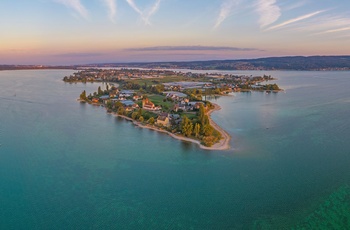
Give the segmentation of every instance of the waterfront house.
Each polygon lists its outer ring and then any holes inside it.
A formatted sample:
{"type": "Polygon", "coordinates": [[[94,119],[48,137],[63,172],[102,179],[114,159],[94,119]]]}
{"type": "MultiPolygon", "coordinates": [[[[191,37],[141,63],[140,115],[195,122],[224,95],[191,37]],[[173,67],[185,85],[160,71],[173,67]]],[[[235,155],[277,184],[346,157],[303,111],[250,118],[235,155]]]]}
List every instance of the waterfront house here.
{"type": "Polygon", "coordinates": [[[122,103],[124,107],[127,112],[131,111],[135,111],[134,110],[139,108],[139,106],[132,101],[130,100],[124,100],[120,102],[122,103]]]}
{"type": "Polygon", "coordinates": [[[170,123],[169,114],[167,113],[161,113],[158,117],[156,121],[156,124],[160,126],[169,127],[170,127],[170,123]]]}
{"type": "Polygon", "coordinates": [[[107,103],[110,99],[109,95],[104,95],[102,96],[98,99],[103,100],[101,101],[105,104],[107,104],[107,103]]]}

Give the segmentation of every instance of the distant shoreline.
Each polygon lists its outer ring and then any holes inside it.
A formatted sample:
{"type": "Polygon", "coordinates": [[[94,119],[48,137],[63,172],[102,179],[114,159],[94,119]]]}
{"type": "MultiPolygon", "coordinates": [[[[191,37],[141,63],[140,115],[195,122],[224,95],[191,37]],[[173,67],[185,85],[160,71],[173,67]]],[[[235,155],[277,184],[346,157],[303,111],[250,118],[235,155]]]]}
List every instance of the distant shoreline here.
{"type": "Polygon", "coordinates": [[[115,68],[119,67],[124,68],[131,68],[170,69],[208,70],[221,71],[350,71],[350,55],[325,55],[323,56],[289,56],[275,57],[253,58],[249,59],[217,60],[178,61],[156,62],[152,61],[140,62],[99,63],[70,65],[62,65],[58,64],[48,65],[43,65],[37,64],[37,65],[3,64],[0,63],[0,70],[40,69],[68,69],[91,68],[115,68]]]}

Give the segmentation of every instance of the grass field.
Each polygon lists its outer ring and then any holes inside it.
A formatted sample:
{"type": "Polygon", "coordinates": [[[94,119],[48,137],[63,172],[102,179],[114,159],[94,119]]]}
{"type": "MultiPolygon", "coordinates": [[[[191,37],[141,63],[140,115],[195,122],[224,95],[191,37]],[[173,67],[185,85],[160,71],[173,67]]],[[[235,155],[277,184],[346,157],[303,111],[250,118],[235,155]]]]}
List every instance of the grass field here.
{"type": "Polygon", "coordinates": [[[174,105],[174,103],[173,102],[165,101],[166,102],[162,101],[167,97],[161,95],[151,94],[152,95],[148,95],[149,100],[151,100],[155,105],[159,105],[163,107],[162,108],[166,110],[171,109],[174,105]]]}
{"type": "Polygon", "coordinates": [[[170,75],[172,76],[167,76],[156,78],[151,78],[139,79],[135,79],[127,80],[127,82],[130,82],[141,85],[147,84],[148,86],[158,84],[172,82],[188,80],[188,78],[182,76],[170,75]]]}
{"type": "Polygon", "coordinates": [[[148,86],[153,85],[164,83],[174,82],[185,81],[191,81],[195,82],[200,81],[206,81],[209,79],[205,78],[192,78],[184,76],[176,75],[171,75],[169,76],[162,76],[158,78],[154,78],[136,79],[126,80],[126,82],[131,82],[136,84],[143,85],[147,84],[148,86]]]}
{"type": "Polygon", "coordinates": [[[183,112],[182,114],[181,112],[181,117],[185,116],[189,118],[190,119],[198,118],[197,117],[197,112],[183,112]]]}

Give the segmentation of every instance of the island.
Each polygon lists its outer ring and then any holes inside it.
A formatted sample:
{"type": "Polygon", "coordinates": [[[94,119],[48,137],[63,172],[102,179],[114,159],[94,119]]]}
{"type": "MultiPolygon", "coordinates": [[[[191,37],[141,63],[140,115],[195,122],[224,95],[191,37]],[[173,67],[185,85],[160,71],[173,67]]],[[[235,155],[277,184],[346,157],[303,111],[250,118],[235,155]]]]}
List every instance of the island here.
{"type": "Polygon", "coordinates": [[[107,112],[131,121],[137,126],[163,132],[180,140],[196,143],[203,149],[216,150],[224,150],[229,148],[230,135],[212,120],[210,116],[212,112],[221,109],[218,105],[207,100],[213,97],[229,95],[233,92],[240,92],[263,91],[267,93],[276,93],[281,90],[277,84],[262,84],[276,79],[269,76],[253,76],[210,73],[197,73],[166,70],[138,69],[117,68],[119,69],[84,69],[64,77],[63,81],[71,84],[76,83],[102,82],[97,91],[87,95],[85,90],[81,93],[78,100],[83,103],[88,103],[93,105],[106,107],[107,112]]]}

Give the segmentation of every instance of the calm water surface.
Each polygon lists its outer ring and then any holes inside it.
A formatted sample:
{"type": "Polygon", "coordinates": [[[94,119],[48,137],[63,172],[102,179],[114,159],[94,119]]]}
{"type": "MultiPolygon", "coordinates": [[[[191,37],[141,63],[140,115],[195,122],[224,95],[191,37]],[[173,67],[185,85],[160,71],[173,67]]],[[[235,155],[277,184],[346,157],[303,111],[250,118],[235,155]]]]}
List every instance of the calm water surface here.
{"type": "Polygon", "coordinates": [[[278,94],[252,93],[239,93],[213,101],[223,108],[212,115],[213,119],[233,136],[230,151],[208,151],[199,149],[196,145],[175,140],[164,134],[135,127],[130,123],[108,114],[100,107],[77,103],[76,98],[84,89],[88,92],[96,91],[99,84],[66,84],[60,79],[74,71],[58,70],[39,71],[0,71],[0,229],[211,229],[318,229],[323,228],[343,229],[350,228],[350,109],[350,72],[231,72],[239,74],[269,74],[280,79],[276,82],[287,91],[278,94]]]}

